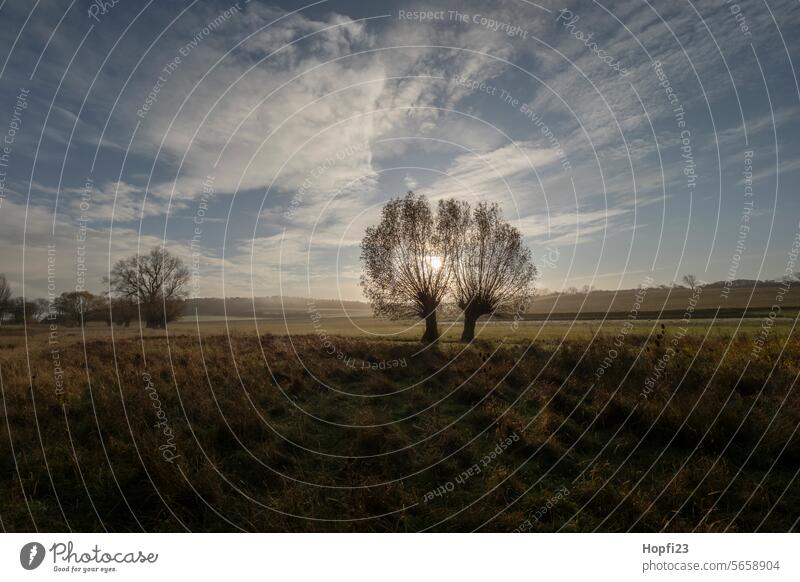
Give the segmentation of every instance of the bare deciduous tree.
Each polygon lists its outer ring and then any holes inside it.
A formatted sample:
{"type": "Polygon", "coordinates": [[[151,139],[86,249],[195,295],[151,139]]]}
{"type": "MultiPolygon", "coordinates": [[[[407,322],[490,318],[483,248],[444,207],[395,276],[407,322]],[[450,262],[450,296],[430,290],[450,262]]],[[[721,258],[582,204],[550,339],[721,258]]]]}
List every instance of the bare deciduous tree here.
{"type": "Polygon", "coordinates": [[[448,290],[452,270],[451,263],[453,228],[448,214],[440,212],[435,217],[425,196],[408,192],[405,197],[390,200],[383,208],[379,224],[368,228],[361,245],[361,258],[364,270],[360,283],[377,316],[393,318],[418,317],[425,320],[425,330],[422,341],[435,342],[438,338],[437,311],[448,290]]]}
{"type": "Polygon", "coordinates": [[[525,246],[520,231],[504,220],[498,205],[482,202],[472,211],[467,203],[450,200],[443,205],[452,217],[450,222],[456,225],[456,235],[452,245],[453,265],[453,293],[457,304],[464,314],[464,327],[461,340],[467,342],[474,340],[476,322],[481,316],[507,311],[525,311],[533,294],[533,283],[537,272],[532,260],[531,251],[525,246]]]}
{"type": "Polygon", "coordinates": [[[35,322],[35,317],[36,307],[34,302],[25,300],[24,297],[16,297],[9,300],[6,309],[6,314],[11,317],[11,322],[15,324],[20,325],[30,322],[35,322]]]}
{"type": "Polygon", "coordinates": [[[185,287],[190,275],[189,269],[185,265],[182,260],[161,247],[155,247],[146,255],[137,255],[118,261],[111,272],[109,283],[113,292],[120,298],[125,298],[137,304],[148,327],[165,327],[167,322],[172,321],[181,314],[183,307],[183,300],[186,294],[185,287]]]}
{"type": "Polygon", "coordinates": [[[109,304],[106,298],[107,303],[105,307],[104,320],[107,325],[117,324],[125,327],[129,327],[131,321],[136,316],[137,308],[131,299],[123,297],[124,298],[112,298],[109,304]]]}
{"type": "Polygon", "coordinates": [[[35,314],[34,317],[37,322],[43,322],[47,320],[51,315],[51,304],[49,300],[42,298],[38,298],[33,301],[35,314]]]}
{"type": "Polygon", "coordinates": [[[696,276],[692,274],[688,274],[683,276],[682,281],[686,285],[693,291],[695,290],[698,284],[698,280],[696,276]]]}
{"type": "Polygon", "coordinates": [[[65,292],[55,299],[54,306],[58,314],[59,319],[64,323],[68,325],[80,325],[87,322],[92,314],[99,308],[98,299],[95,295],[85,291],[74,291],[72,292],[65,292]]]}
{"type": "Polygon", "coordinates": [[[4,318],[10,305],[11,294],[11,289],[6,278],[5,274],[0,273],[0,322],[4,318]]]}

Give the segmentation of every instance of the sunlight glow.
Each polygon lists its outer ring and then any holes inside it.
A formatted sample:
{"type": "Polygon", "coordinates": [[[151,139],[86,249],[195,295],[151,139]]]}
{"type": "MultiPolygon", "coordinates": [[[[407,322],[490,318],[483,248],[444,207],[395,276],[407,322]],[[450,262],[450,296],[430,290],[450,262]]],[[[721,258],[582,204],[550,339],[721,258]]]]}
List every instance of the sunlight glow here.
{"type": "Polygon", "coordinates": [[[438,271],[442,266],[443,262],[441,256],[425,256],[425,262],[430,266],[433,271],[438,271]]]}

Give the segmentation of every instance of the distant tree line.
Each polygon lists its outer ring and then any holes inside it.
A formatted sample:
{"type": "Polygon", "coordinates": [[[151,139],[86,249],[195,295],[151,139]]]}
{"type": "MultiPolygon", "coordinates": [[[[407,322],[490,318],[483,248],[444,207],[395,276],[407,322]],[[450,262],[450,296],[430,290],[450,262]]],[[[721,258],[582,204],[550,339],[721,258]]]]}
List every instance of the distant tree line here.
{"type": "MultiPolygon", "coordinates": [[[[684,275],[679,282],[660,283],[651,286],[656,289],[668,290],[679,289],[688,289],[693,291],[699,288],[707,289],[722,288],[743,288],[748,289],[773,287],[788,282],[792,283],[800,281],[800,271],[791,275],[787,275],[779,279],[742,279],[724,280],[708,283],[703,282],[693,274],[684,275]]],[[[581,287],[569,286],[561,290],[539,289],[537,295],[541,296],[554,295],[584,295],[596,292],[615,292],[611,290],[599,290],[590,285],[585,285],[581,287]]]]}
{"type": "Polygon", "coordinates": [[[64,292],[50,301],[46,299],[27,300],[22,297],[14,297],[10,286],[5,275],[0,274],[0,324],[19,324],[41,322],[56,322],[61,325],[76,326],[93,321],[102,321],[109,325],[129,326],[131,322],[141,320],[149,328],[162,328],[183,314],[189,271],[182,260],[162,248],[157,247],[144,255],[135,255],[117,262],[112,269],[109,277],[103,278],[110,290],[106,294],[98,295],[85,291],[64,292]]]}

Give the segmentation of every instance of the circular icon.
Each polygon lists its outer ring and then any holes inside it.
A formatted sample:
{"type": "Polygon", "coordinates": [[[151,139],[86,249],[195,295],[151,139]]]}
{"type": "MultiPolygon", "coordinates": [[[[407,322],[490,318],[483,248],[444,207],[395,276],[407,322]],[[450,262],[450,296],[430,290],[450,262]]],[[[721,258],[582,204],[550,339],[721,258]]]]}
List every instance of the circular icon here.
{"type": "Polygon", "coordinates": [[[43,545],[37,542],[29,542],[23,546],[20,552],[20,562],[23,568],[27,570],[33,570],[40,566],[44,559],[45,555],[45,549],[43,545]]]}

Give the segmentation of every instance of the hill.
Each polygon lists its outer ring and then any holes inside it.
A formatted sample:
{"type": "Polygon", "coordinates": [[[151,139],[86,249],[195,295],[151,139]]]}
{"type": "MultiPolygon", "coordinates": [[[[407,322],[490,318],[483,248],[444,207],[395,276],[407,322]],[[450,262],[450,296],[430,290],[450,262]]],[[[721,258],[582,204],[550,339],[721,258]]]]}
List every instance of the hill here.
{"type": "MultiPolygon", "coordinates": [[[[638,318],[661,319],[680,319],[691,305],[694,309],[693,318],[761,317],[768,314],[773,305],[780,304],[782,310],[777,316],[793,316],[800,308],[800,285],[790,287],[788,291],[774,282],[739,280],[726,291],[721,282],[704,286],[696,296],[690,289],[652,287],[644,289],[598,290],[587,293],[557,293],[536,297],[526,311],[525,319],[615,319],[628,317],[629,312],[637,311],[638,318]]],[[[370,317],[373,313],[368,303],[361,301],[270,296],[253,298],[238,297],[230,298],[204,298],[187,300],[185,312],[187,316],[241,317],[245,318],[288,319],[307,318],[313,312],[319,312],[329,317],[370,317]]]]}
{"type": "Polygon", "coordinates": [[[527,313],[532,319],[575,317],[586,319],[626,317],[636,311],[639,318],[681,318],[690,306],[694,310],[693,317],[759,317],[767,314],[773,305],[779,304],[781,308],[780,316],[793,315],[800,307],[800,285],[790,288],[788,292],[782,294],[782,287],[774,283],[764,283],[753,287],[734,286],[726,292],[720,286],[703,286],[697,294],[686,288],[666,288],[654,287],[643,289],[626,289],[618,291],[593,291],[589,293],[565,294],[554,294],[536,298],[527,313]]]}
{"type": "Polygon", "coordinates": [[[185,315],[243,317],[279,317],[285,313],[308,313],[315,311],[350,313],[362,313],[366,311],[372,311],[367,303],[359,301],[327,299],[319,299],[291,296],[267,296],[263,297],[199,298],[186,300],[185,315]]]}

